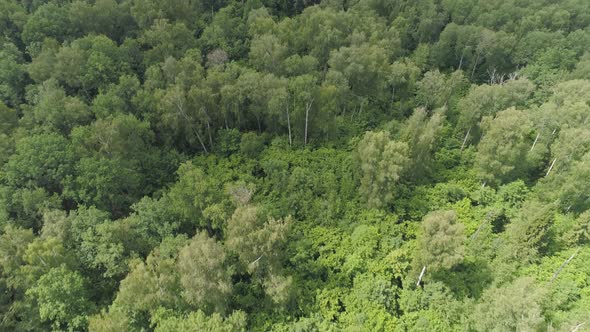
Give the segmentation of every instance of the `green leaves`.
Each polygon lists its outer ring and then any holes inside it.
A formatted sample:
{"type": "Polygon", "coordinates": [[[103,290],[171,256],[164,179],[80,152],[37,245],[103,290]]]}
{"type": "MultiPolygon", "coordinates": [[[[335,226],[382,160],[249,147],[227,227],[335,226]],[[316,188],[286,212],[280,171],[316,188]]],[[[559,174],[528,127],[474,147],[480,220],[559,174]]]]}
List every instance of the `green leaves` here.
{"type": "Polygon", "coordinates": [[[542,314],[541,304],[543,291],[535,285],[534,281],[526,277],[520,278],[509,284],[501,287],[493,288],[488,289],[483,295],[480,303],[476,305],[474,312],[471,318],[472,325],[475,331],[503,331],[526,330],[534,330],[541,327],[544,321],[542,314]]]}
{"type": "Polygon", "coordinates": [[[210,316],[206,316],[203,312],[199,310],[186,316],[174,316],[172,312],[161,311],[156,318],[156,332],[170,332],[201,331],[237,332],[246,332],[246,313],[239,311],[233,312],[229,317],[225,318],[216,313],[210,316]]]}
{"type": "Polygon", "coordinates": [[[391,140],[387,132],[382,131],[380,132],[367,132],[358,145],[356,153],[357,165],[361,172],[361,185],[359,189],[362,200],[365,201],[369,208],[382,208],[391,203],[395,195],[395,185],[399,180],[409,161],[408,154],[409,153],[407,144],[391,140]]]}
{"type": "Polygon", "coordinates": [[[191,305],[197,308],[201,308],[207,312],[225,312],[227,296],[231,293],[232,285],[230,281],[230,276],[224,265],[226,256],[222,246],[203,232],[199,232],[189,243],[189,244],[180,250],[178,258],[178,271],[180,275],[180,281],[183,288],[182,295],[185,300],[191,305]]]}
{"type": "Polygon", "coordinates": [[[38,134],[19,139],[16,143],[15,152],[9,159],[4,168],[5,178],[8,184],[14,187],[27,188],[33,188],[38,187],[43,188],[50,192],[61,192],[66,177],[72,173],[73,161],[73,156],[67,145],[68,143],[64,137],[56,134],[38,134]]]}
{"type": "Polygon", "coordinates": [[[229,214],[227,207],[229,200],[223,193],[222,184],[215,178],[204,173],[202,169],[194,166],[189,162],[182,165],[178,170],[179,180],[170,190],[168,194],[170,204],[171,212],[179,217],[183,224],[210,229],[219,229],[229,214]],[[212,208],[217,204],[221,207],[221,215],[210,215],[205,212],[212,208]]]}
{"type": "Polygon", "coordinates": [[[444,269],[450,269],[464,260],[464,246],[465,238],[463,225],[457,222],[455,211],[435,211],[424,217],[422,224],[422,233],[419,238],[419,245],[417,255],[417,262],[418,266],[426,266],[427,271],[435,272],[444,269]]]}
{"type": "Polygon", "coordinates": [[[494,119],[488,118],[484,119],[484,135],[478,147],[478,151],[475,163],[481,177],[486,181],[497,183],[505,183],[510,182],[519,178],[525,178],[534,170],[540,166],[533,153],[529,153],[534,141],[534,125],[527,112],[518,110],[512,108],[498,113],[494,119]]]}
{"type": "Polygon", "coordinates": [[[582,0],[419,0],[250,0],[246,1],[180,0],[0,0],[0,295],[0,330],[12,331],[420,331],[502,331],[582,328],[590,307],[589,286],[585,265],[590,237],[590,93],[588,45],[590,41],[590,2],[582,0]],[[542,285],[572,253],[579,254],[550,285],[542,285]]]}
{"type": "Polygon", "coordinates": [[[83,277],[77,272],[71,271],[63,265],[52,269],[44,275],[40,277],[35,286],[31,288],[27,291],[27,295],[34,297],[39,305],[39,312],[41,319],[50,321],[53,329],[66,329],[69,331],[74,331],[85,327],[87,323],[87,314],[93,311],[93,305],[89,298],[88,287],[83,277]]]}
{"type": "Polygon", "coordinates": [[[24,88],[27,81],[25,74],[25,67],[23,63],[22,54],[13,43],[3,42],[0,38],[0,102],[8,105],[14,107],[18,106],[21,102],[23,97],[24,88]]]}

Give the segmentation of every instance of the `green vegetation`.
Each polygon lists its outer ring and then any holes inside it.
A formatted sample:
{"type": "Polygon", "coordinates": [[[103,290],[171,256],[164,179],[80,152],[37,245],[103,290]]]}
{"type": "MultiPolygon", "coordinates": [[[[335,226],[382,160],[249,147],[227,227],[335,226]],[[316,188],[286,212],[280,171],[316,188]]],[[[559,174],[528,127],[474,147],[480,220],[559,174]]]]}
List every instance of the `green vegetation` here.
{"type": "Polygon", "coordinates": [[[0,0],[0,331],[278,331],[582,331],[590,329],[590,20],[589,0],[190,0],[0,0]]]}

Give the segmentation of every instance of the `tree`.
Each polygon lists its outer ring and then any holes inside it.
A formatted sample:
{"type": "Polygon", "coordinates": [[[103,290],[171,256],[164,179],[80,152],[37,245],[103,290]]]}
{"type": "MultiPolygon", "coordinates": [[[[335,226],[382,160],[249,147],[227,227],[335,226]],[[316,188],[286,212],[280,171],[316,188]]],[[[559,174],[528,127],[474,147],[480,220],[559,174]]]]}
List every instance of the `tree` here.
{"type": "Polygon", "coordinates": [[[13,330],[41,329],[41,324],[38,313],[35,312],[33,304],[26,297],[24,293],[27,289],[23,287],[23,281],[22,276],[19,271],[25,263],[24,258],[25,251],[30,243],[34,240],[34,236],[31,230],[9,225],[3,228],[3,232],[0,236],[0,288],[3,291],[4,295],[0,301],[0,317],[2,317],[0,324],[0,329],[13,330]]]}
{"type": "Polygon", "coordinates": [[[61,7],[54,3],[47,3],[38,7],[33,14],[29,16],[27,21],[22,30],[22,36],[23,42],[34,50],[38,49],[40,45],[46,37],[51,37],[61,42],[77,35],[76,27],[72,25],[69,19],[67,9],[63,6],[61,7]]]}
{"type": "Polygon", "coordinates": [[[321,68],[326,68],[331,49],[337,49],[346,44],[346,36],[348,35],[350,27],[350,15],[344,12],[334,10],[330,8],[323,9],[319,7],[310,7],[303,12],[294,22],[290,21],[284,20],[279,23],[279,29],[290,30],[299,30],[300,32],[292,37],[293,48],[297,51],[300,50],[308,49],[310,55],[318,59],[321,68]],[[289,28],[288,24],[294,25],[289,28]]]}
{"type": "Polygon", "coordinates": [[[225,266],[225,259],[226,255],[224,251],[223,246],[203,232],[199,232],[191,240],[189,244],[180,250],[177,263],[177,268],[180,275],[180,281],[183,288],[182,293],[182,297],[191,305],[206,312],[224,312],[227,305],[227,296],[232,292],[232,286],[229,274],[225,266]]]}
{"type": "Polygon", "coordinates": [[[177,217],[183,227],[207,229],[211,231],[220,229],[229,215],[228,208],[229,201],[222,191],[223,185],[218,179],[205,173],[201,168],[193,166],[192,162],[188,162],[181,165],[177,172],[179,179],[176,184],[171,187],[167,196],[170,213],[177,217]]]}
{"type": "Polygon", "coordinates": [[[226,2],[222,1],[200,0],[198,1],[171,3],[161,0],[135,0],[131,6],[131,14],[141,29],[143,30],[150,27],[155,20],[164,19],[174,22],[181,22],[187,25],[192,29],[202,28],[206,19],[210,17],[216,10],[224,6],[226,2]]]}
{"type": "Polygon", "coordinates": [[[500,183],[507,183],[519,178],[528,178],[539,167],[542,160],[536,152],[529,153],[534,140],[535,128],[527,112],[510,108],[497,114],[495,118],[488,117],[483,119],[484,136],[479,144],[475,163],[480,176],[486,181],[500,183]]]}
{"type": "MultiPolygon", "coordinates": [[[[181,295],[182,287],[177,263],[178,253],[188,242],[186,236],[179,236],[175,238],[170,237],[163,240],[161,244],[150,253],[145,262],[139,261],[134,262],[125,278],[121,282],[118,293],[108,314],[96,320],[106,322],[114,319],[116,323],[128,324],[134,316],[140,316],[145,313],[153,314],[157,312],[158,308],[168,308],[176,310],[187,309],[187,304],[181,295]],[[121,313],[125,313],[121,318],[121,313]]],[[[139,321],[138,326],[145,322],[139,321]]]]}
{"type": "Polygon", "coordinates": [[[119,331],[126,330],[130,329],[131,324],[130,319],[122,310],[112,310],[107,313],[103,311],[99,314],[89,317],[88,322],[88,330],[95,332],[114,332],[119,331]]]}
{"type": "Polygon", "coordinates": [[[316,78],[310,75],[303,75],[292,78],[289,82],[288,86],[293,104],[293,117],[294,131],[299,137],[303,137],[303,141],[304,145],[307,145],[309,136],[311,132],[310,128],[313,126],[313,119],[318,111],[317,110],[317,91],[316,78]]]}
{"type": "Polygon", "coordinates": [[[460,91],[465,79],[461,71],[455,71],[452,75],[448,76],[436,70],[425,73],[424,76],[416,85],[417,90],[416,95],[416,100],[419,105],[431,110],[433,110],[444,106],[446,107],[452,97],[460,91]]]}
{"type": "Polygon", "coordinates": [[[402,100],[411,96],[414,92],[416,83],[420,74],[420,68],[410,60],[405,58],[391,64],[390,73],[390,78],[389,83],[391,87],[391,98],[392,102],[396,100],[402,100]]]}
{"type": "Polygon", "coordinates": [[[208,122],[206,113],[203,108],[200,108],[196,105],[191,103],[188,94],[179,86],[174,86],[167,90],[161,101],[161,107],[163,115],[162,119],[164,124],[172,128],[176,135],[183,136],[190,143],[195,137],[204,152],[208,154],[208,150],[205,143],[205,137],[203,133],[203,128],[208,122]]]}
{"type": "Polygon", "coordinates": [[[69,268],[76,268],[76,263],[71,253],[66,250],[58,238],[49,237],[44,239],[37,238],[28,245],[23,257],[24,264],[20,268],[18,273],[22,289],[29,288],[43,275],[52,269],[63,265],[69,268]]]}
{"type": "Polygon", "coordinates": [[[115,216],[120,216],[126,213],[130,205],[142,196],[142,176],[129,166],[126,160],[118,158],[111,159],[102,157],[87,157],[80,160],[76,166],[76,171],[77,175],[74,182],[68,189],[68,194],[75,198],[79,203],[96,206],[100,209],[108,210],[115,216]]]}
{"type": "Polygon", "coordinates": [[[287,53],[287,47],[280,43],[279,39],[275,36],[270,34],[266,34],[261,36],[257,36],[251,43],[249,55],[250,61],[252,63],[253,67],[262,72],[268,72],[280,75],[283,67],[282,63],[286,57],[287,53]]]}
{"type": "Polygon", "coordinates": [[[119,115],[97,120],[92,125],[76,127],[71,134],[73,148],[80,159],[76,166],[76,176],[68,185],[68,195],[76,200],[89,204],[96,204],[100,209],[109,210],[117,216],[128,211],[129,206],[142,196],[152,190],[149,179],[161,180],[147,175],[154,172],[158,167],[153,167],[156,163],[153,159],[157,151],[150,146],[155,138],[146,121],[140,121],[132,115],[119,115]]]}
{"type": "Polygon", "coordinates": [[[88,106],[83,101],[76,97],[68,97],[63,89],[58,85],[57,81],[51,79],[42,83],[36,98],[37,100],[30,114],[25,115],[24,121],[29,121],[40,127],[43,126],[49,129],[57,131],[65,135],[69,134],[72,128],[76,126],[86,125],[90,122],[91,116],[88,106]]]}
{"type": "MultiPolygon", "coordinates": [[[[231,59],[245,58],[248,48],[247,28],[245,23],[244,12],[240,5],[234,3],[224,7],[214,14],[211,22],[204,29],[199,42],[203,47],[206,52],[216,49],[221,49],[225,51],[231,59]]],[[[225,1],[212,1],[212,4],[219,5],[225,1]]]]}
{"type": "Polygon", "coordinates": [[[185,316],[176,316],[171,312],[160,312],[156,318],[156,332],[164,332],[205,331],[234,332],[245,332],[247,327],[246,320],[246,314],[241,311],[236,311],[226,318],[217,313],[207,317],[201,310],[191,313],[185,316]]]}
{"type": "Polygon", "coordinates": [[[168,57],[180,58],[186,50],[193,48],[197,44],[193,34],[184,23],[171,23],[164,19],[154,21],[149,30],[144,30],[142,35],[139,40],[147,49],[144,53],[144,65],[148,67],[164,60],[168,57]]]}
{"type": "Polygon", "coordinates": [[[27,71],[30,77],[37,83],[41,83],[51,78],[54,73],[54,69],[56,61],[56,56],[60,49],[60,44],[57,40],[50,38],[45,38],[38,53],[27,66],[27,71]]]}
{"type": "Polygon", "coordinates": [[[366,203],[369,208],[382,208],[391,203],[395,195],[394,187],[399,181],[408,164],[409,160],[408,155],[409,153],[407,144],[391,140],[387,131],[374,132],[368,131],[364,136],[357,146],[355,158],[358,166],[361,172],[360,186],[359,190],[362,200],[366,203]]]}
{"type": "Polygon", "coordinates": [[[130,61],[128,53],[125,49],[119,48],[115,42],[103,35],[91,36],[81,38],[74,41],[68,46],[62,47],[56,55],[56,60],[53,77],[54,77],[71,89],[75,90],[79,89],[87,96],[93,96],[99,91],[97,90],[106,88],[109,84],[117,82],[120,76],[130,72],[130,61]]]}
{"type": "Polygon", "coordinates": [[[284,59],[283,64],[285,71],[288,76],[298,76],[308,74],[313,74],[317,71],[318,67],[318,60],[312,56],[308,55],[301,56],[296,54],[288,57],[284,59]]]}
{"type": "Polygon", "coordinates": [[[130,75],[124,75],[120,76],[117,84],[111,84],[105,91],[101,91],[94,99],[92,103],[92,111],[97,118],[103,119],[119,113],[130,113],[141,119],[149,118],[150,114],[147,112],[150,110],[141,108],[136,105],[137,98],[141,98],[140,94],[141,90],[140,82],[136,76],[130,75]]]}
{"type": "Polygon", "coordinates": [[[462,262],[464,258],[464,244],[465,240],[464,227],[461,223],[458,223],[455,211],[450,210],[448,211],[435,211],[430,213],[423,218],[422,225],[422,233],[419,238],[418,243],[417,262],[419,267],[426,266],[427,271],[436,272],[445,269],[447,270],[462,262]]]}
{"type": "Polygon", "coordinates": [[[488,29],[472,25],[458,25],[454,23],[449,23],[442,32],[433,52],[437,64],[444,67],[449,67],[457,69],[464,69],[471,79],[480,76],[487,71],[497,71],[504,74],[513,67],[510,50],[516,46],[516,39],[514,35],[501,31],[496,32],[488,29]],[[476,70],[481,67],[480,72],[476,70]]]}
{"type": "Polygon", "coordinates": [[[522,264],[527,260],[534,261],[539,253],[543,253],[547,249],[551,242],[551,233],[548,228],[554,221],[554,205],[534,200],[524,202],[522,207],[516,216],[506,228],[505,234],[508,240],[507,244],[503,249],[501,257],[522,264]]]}
{"type": "Polygon", "coordinates": [[[22,138],[16,141],[15,152],[10,158],[4,167],[5,177],[8,184],[16,188],[33,188],[38,187],[43,188],[50,192],[62,193],[64,182],[67,176],[72,173],[73,161],[73,156],[67,147],[68,141],[63,137],[56,134],[40,134],[22,138]]]}
{"type": "Polygon", "coordinates": [[[47,209],[54,209],[59,208],[62,204],[62,198],[56,193],[50,193],[46,190],[38,187],[26,188],[16,188],[8,186],[0,186],[0,202],[3,206],[2,215],[4,222],[12,222],[21,227],[32,228],[37,231],[41,228],[40,221],[41,223],[43,212],[47,209]]]}
{"type": "Polygon", "coordinates": [[[430,174],[433,160],[432,159],[433,152],[436,147],[445,118],[441,111],[436,112],[429,118],[426,110],[418,107],[407,121],[401,133],[402,140],[408,143],[411,160],[412,178],[419,179],[430,174]]]}
{"type": "Polygon", "coordinates": [[[261,133],[263,128],[262,126],[268,115],[268,105],[271,95],[268,90],[273,88],[275,83],[279,83],[278,78],[272,74],[264,74],[253,71],[246,71],[239,76],[237,83],[237,87],[243,97],[244,105],[249,114],[254,117],[256,128],[261,133]]]}
{"type": "Polygon", "coordinates": [[[468,93],[459,101],[457,106],[459,114],[457,121],[457,125],[458,135],[463,135],[469,130],[470,136],[476,138],[470,140],[477,142],[481,134],[478,124],[483,116],[493,116],[499,112],[512,107],[520,108],[525,106],[534,89],[533,83],[526,79],[509,80],[501,84],[484,84],[471,87],[468,93]]]}
{"type": "Polygon", "coordinates": [[[94,34],[103,34],[118,42],[122,42],[125,37],[132,31],[136,29],[136,25],[131,16],[128,8],[128,4],[120,4],[113,0],[99,0],[94,3],[88,3],[80,1],[76,1],[68,6],[68,17],[72,25],[78,28],[83,35],[94,34]]]}
{"type": "Polygon", "coordinates": [[[237,208],[232,216],[228,221],[225,245],[228,250],[237,254],[241,264],[253,277],[253,279],[263,284],[266,292],[276,303],[283,304],[288,301],[291,278],[282,276],[282,260],[284,256],[284,246],[286,242],[288,229],[291,223],[291,218],[277,220],[269,217],[265,223],[260,216],[258,207],[245,205],[237,208]]]}
{"type": "Polygon", "coordinates": [[[4,134],[7,135],[11,133],[17,126],[18,122],[18,117],[16,112],[1,102],[0,103],[0,134],[4,134]]]}
{"type": "MultiPolygon", "coordinates": [[[[0,102],[12,107],[18,106],[22,101],[24,93],[24,89],[27,82],[27,78],[24,64],[22,54],[14,44],[6,42],[7,43],[0,44],[0,102]]],[[[2,43],[1,38],[0,43],[2,43]]]]}
{"type": "Polygon", "coordinates": [[[27,291],[27,295],[34,297],[38,301],[40,317],[44,320],[50,321],[54,329],[61,329],[66,328],[70,331],[78,330],[86,326],[87,315],[94,310],[94,306],[90,299],[90,295],[87,286],[86,280],[78,273],[70,270],[63,265],[52,269],[44,275],[40,277],[36,285],[27,291]]]}
{"type": "Polygon", "coordinates": [[[590,197],[588,194],[588,190],[590,187],[590,183],[587,177],[590,171],[588,164],[590,160],[590,153],[586,153],[580,160],[573,163],[569,172],[563,176],[563,181],[559,190],[559,199],[561,206],[567,211],[582,212],[590,208],[590,197]]]}
{"type": "Polygon", "coordinates": [[[480,301],[476,306],[471,318],[473,328],[477,331],[495,331],[534,330],[540,327],[544,321],[541,310],[541,304],[543,293],[535,284],[532,279],[525,277],[520,278],[509,284],[504,286],[491,288],[485,291],[480,301]]]}
{"type": "Polygon", "coordinates": [[[9,225],[4,227],[3,232],[0,236],[2,240],[0,243],[0,275],[4,284],[10,288],[17,289],[20,285],[21,281],[18,272],[21,266],[25,264],[24,257],[26,251],[29,245],[34,239],[34,235],[30,229],[25,229],[9,225]]]}
{"type": "Polygon", "coordinates": [[[385,49],[372,45],[365,44],[351,47],[343,47],[334,52],[331,52],[329,62],[330,70],[335,70],[343,73],[347,80],[353,96],[359,98],[379,98],[385,93],[390,91],[385,91],[390,73],[390,68],[387,55],[385,49]]]}

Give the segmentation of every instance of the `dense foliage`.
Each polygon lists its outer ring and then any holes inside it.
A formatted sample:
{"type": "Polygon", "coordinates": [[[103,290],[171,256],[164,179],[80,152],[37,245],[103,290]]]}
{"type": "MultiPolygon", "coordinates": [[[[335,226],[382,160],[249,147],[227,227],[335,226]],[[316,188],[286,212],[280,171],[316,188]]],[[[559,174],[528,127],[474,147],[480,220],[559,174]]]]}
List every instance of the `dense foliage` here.
{"type": "Polygon", "coordinates": [[[191,0],[0,0],[0,331],[581,331],[590,327],[590,10],[588,0],[191,0]]]}

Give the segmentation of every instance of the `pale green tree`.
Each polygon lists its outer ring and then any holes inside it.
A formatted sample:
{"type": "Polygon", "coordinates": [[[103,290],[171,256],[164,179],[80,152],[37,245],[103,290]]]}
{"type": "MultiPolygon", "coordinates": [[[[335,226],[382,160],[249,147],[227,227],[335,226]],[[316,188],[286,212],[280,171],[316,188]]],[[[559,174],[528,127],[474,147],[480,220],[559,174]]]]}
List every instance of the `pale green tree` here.
{"type": "Polygon", "coordinates": [[[449,269],[463,261],[465,253],[464,244],[466,238],[464,232],[464,225],[458,222],[455,211],[450,210],[448,211],[435,211],[430,213],[423,218],[422,225],[422,233],[419,237],[418,241],[417,262],[420,268],[426,266],[427,271],[433,272],[445,269],[449,269]]]}
{"type": "Polygon", "coordinates": [[[479,144],[475,162],[475,166],[479,174],[485,181],[501,183],[506,183],[519,178],[525,178],[530,175],[532,171],[541,166],[542,161],[537,154],[529,153],[534,141],[535,127],[527,112],[511,108],[497,114],[495,118],[487,117],[483,121],[484,134],[479,144]]]}
{"type": "Polygon", "coordinates": [[[535,283],[531,278],[524,277],[516,280],[511,283],[504,286],[491,288],[485,291],[479,302],[475,307],[471,318],[472,326],[475,331],[492,331],[496,332],[521,331],[534,331],[542,327],[544,320],[542,313],[542,304],[543,292],[535,283]]]}
{"type": "Polygon", "coordinates": [[[191,332],[206,331],[229,332],[245,332],[247,327],[247,317],[245,313],[241,311],[232,312],[228,317],[222,317],[219,313],[215,313],[210,316],[205,315],[201,310],[191,313],[185,316],[177,316],[172,312],[160,311],[155,318],[156,324],[155,332],[191,332]]]}
{"type": "Polygon", "coordinates": [[[440,138],[442,128],[444,123],[445,117],[441,110],[436,111],[430,117],[424,108],[418,108],[407,121],[401,132],[401,139],[408,143],[411,160],[411,172],[410,176],[415,179],[419,179],[430,174],[432,166],[434,150],[440,138]]]}
{"type": "Polygon", "coordinates": [[[384,131],[376,132],[366,132],[362,139],[358,144],[355,155],[356,162],[360,171],[360,186],[359,190],[362,200],[371,208],[382,208],[390,204],[395,196],[395,186],[400,180],[409,162],[409,151],[407,143],[398,142],[391,139],[389,133],[384,131]]]}
{"type": "Polygon", "coordinates": [[[199,232],[191,240],[188,245],[180,250],[177,263],[177,269],[180,276],[180,282],[182,286],[182,297],[192,306],[200,309],[206,312],[224,312],[227,305],[228,297],[232,291],[232,285],[229,273],[226,267],[226,254],[222,245],[214,239],[209,237],[205,232],[199,232]]]}

